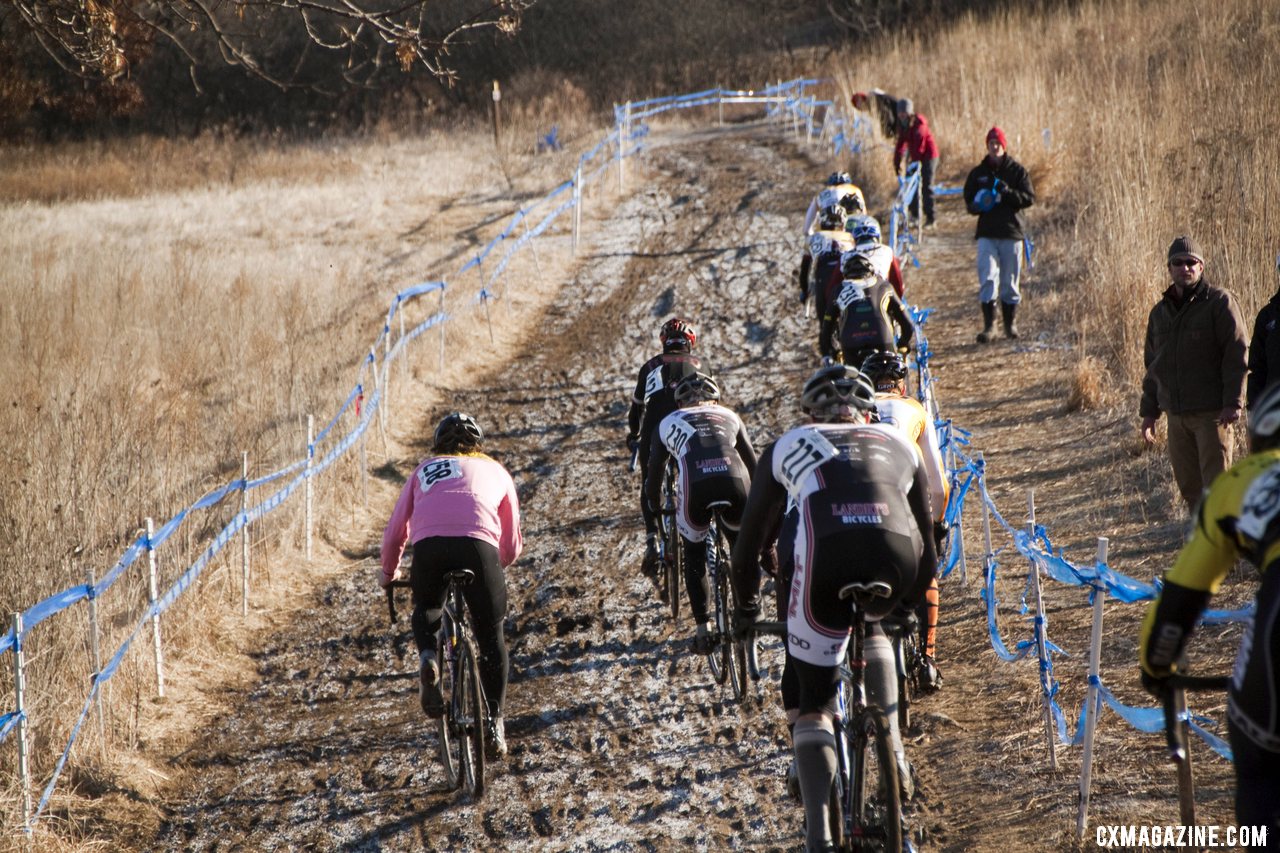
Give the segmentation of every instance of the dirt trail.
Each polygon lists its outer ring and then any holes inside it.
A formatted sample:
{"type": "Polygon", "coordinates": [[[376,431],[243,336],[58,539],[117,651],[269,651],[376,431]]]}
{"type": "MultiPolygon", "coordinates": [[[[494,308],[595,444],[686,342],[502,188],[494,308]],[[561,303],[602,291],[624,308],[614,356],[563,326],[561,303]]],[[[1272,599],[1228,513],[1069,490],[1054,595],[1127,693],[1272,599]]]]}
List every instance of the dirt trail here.
{"type": "MultiPolygon", "coordinates": [[[[135,847],[180,850],[301,849],[332,850],[646,850],[797,849],[801,839],[801,811],[781,791],[789,750],[772,680],[758,686],[757,701],[740,707],[688,651],[691,622],[673,625],[638,572],[641,522],[623,448],[626,408],[635,369],[654,349],[660,320],[674,312],[698,318],[701,351],[760,446],[794,422],[797,389],[814,364],[811,328],[796,305],[789,274],[797,259],[799,225],[812,185],[827,167],[765,127],[684,133],[648,154],[649,182],[618,207],[615,222],[548,310],[538,332],[482,387],[456,391],[450,405],[470,410],[489,428],[494,453],[514,472],[525,512],[526,555],[509,571],[511,674],[507,713],[510,751],[478,805],[443,789],[433,741],[417,709],[412,641],[401,623],[402,658],[395,654],[371,563],[381,532],[381,519],[333,535],[350,556],[351,573],[325,590],[259,652],[259,683],[226,699],[231,709],[170,765],[180,781],[163,806],[166,819],[156,838],[129,839],[135,847]]],[[[978,597],[980,569],[973,560],[968,588],[944,582],[940,658],[947,680],[942,693],[923,702],[909,748],[922,785],[911,811],[929,850],[1070,848],[1077,749],[1060,776],[1044,770],[1034,662],[999,664],[991,653],[978,597]]],[[[1100,440],[1099,416],[1065,414],[1059,384],[1070,358],[1054,346],[1051,317],[1027,306],[1024,345],[976,346],[970,222],[955,199],[942,200],[940,226],[921,251],[926,268],[910,273],[908,299],[939,309],[927,327],[943,409],[985,444],[997,500],[1015,501],[1029,482],[1055,486],[1050,509],[1070,505],[1080,517],[1065,529],[1069,545],[1088,542],[1089,528],[1103,515],[1134,526],[1135,503],[1109,509],[1116,496],[1096,484],[1102,472],[1125,464],[1119,441],[1100,440]]],[[[1152,798],[1166,807],[1168,789],[1129,785],[1122,805],[1104,799],[1097,808],[1119,823],[1147,819],[1152,798]]],[[[425,446],[419,443],[383,472],[379,496],[384,512],[425,446]]],[[[1117,661],[1126,655],[1125,624],[1116,629],[1117,661]]],[[[972,518],[966,537],[973,554],[979,545],[972,518]]],[[[1063,621],[1088,617],[1075,606],[1063,621]]],[[[1122,731],[1112,739],[1134,752],[1122,731]]]]}

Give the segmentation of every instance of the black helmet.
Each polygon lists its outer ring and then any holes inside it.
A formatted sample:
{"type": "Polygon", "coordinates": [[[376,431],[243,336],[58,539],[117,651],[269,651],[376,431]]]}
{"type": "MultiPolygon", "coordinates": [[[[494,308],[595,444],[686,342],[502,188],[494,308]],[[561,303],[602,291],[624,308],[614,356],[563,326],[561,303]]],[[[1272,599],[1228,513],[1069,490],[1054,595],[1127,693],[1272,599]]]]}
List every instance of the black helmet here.
{"type": "Polygon", "coordinates": [[[434,452],[447,453],[478,448],[483,440],[483,430],[471,415],[460,412],[451,412],[440,421],[434,433],[433,448],[434,452]]]}
{"type": "Polygon", "coordinates": [[[905,359],[898,352],[874,352],[865,359],[861,366],[861,370],[875,385],[878,390],[885,390],[906,379],[909,372],[905,359]]]}
{"type": "Polygon", "coordinates": [[[853,184],[851,175],[846,172],[838,171],[830,174],[826,181],[826,185],[830,186],[834,186],[842,184],[853,184]]]}
{"type": "Polygon", "coordinates": [[[853,409],[868,412],[875,411],[875,390],[868,378],[854,368],[841,364],[833,364],[821,368],[812,375],[803,388],[801,399],[801,409],[814,418],[820,419],[851,413],[853,409]]]}
{"type": "Polygon", "coordinates": [[[720,390],[714,378],[704,373],[695,373],[680,380],[674,390],[674,400],[679,407],[705,401],[714,401],[720,399],[720,390]]]}
{"type": "Polygon", "coordinates": [[[836,203],[822,209],[819,215],[819,225],[825,230],[844,230],[848,216],[848,212],[842,204],[836,203]]]}
{"type": "Polygon", "coordinates": [[[691,350],[696,342],[696,329],[690,321],[679,317],[673,317],[665,322],[661,328],[659,337],[664,348],[671,348],[676,347],[691,350]]]}
{"type": "Polygon", "coordinates": [[[841,258],[841,270],[845,279],[865,279],[876,274],[874,264],[866,254],[856,251],[851,251],[843,254],[841,258]]]}
{"type": "Polygon", "coordinates": [[[1249,410],[1248,434],[1251,451],[1256,452],[1270,448],[1280,442],[1280,382],[1273,382],[1264,392],[1261,397],[1249,410]]]}

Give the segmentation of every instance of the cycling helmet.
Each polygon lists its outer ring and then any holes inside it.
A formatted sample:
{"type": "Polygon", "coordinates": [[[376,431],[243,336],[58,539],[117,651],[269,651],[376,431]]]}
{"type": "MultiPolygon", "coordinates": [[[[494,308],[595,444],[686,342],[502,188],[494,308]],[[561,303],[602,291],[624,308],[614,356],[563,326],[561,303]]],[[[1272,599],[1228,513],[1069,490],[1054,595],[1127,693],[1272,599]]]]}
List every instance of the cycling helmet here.
{"type": "Polygon", "coordinates": [[[437,452],[448,453],[480,447],[483,437],[483,430],[471,415],[460,412],[451,412],[442,419],[435,430],[432,449],[437,452]]]}
{"type": "Polygon", "coordinates": [[[845,279],[864,279],[876,275],[874,264],[868,256],[858,251],[850,251],[844,253],[841,258],[841,270],[845,279]]]}
{"type": "Polygon", "coordinates": [[[674,390],[674,399],[677,405],[681,407],[704,401],[714,401],[720,399],[720,390],[714,378],[704,373],[695,373],[681,379],[677,384],[674,390]]]}
{"type": "Polygon", "coordinates": [[[897,352],[875,352],[868,356],[861,365],[861,370],[875,385],[878,390],[887,390],[906,379],[909,372],[906,360],[897,352]]]}
{"type": "Polygon", "coordinates": [[[866,213],[865,202],[860,191],[853,191],[846,194],[841,198],[840,203],[850,215],[866,213]]]}
{"type": "Polygon", "coordinates": [[[852,178],[850,174],[846,172],[838,171],[830,174],[826,181],[826,186],[835,186],[841,184],[852,184],[852,178]]]}
{"type": "Polygon", "coordinates": [[[879,243],[883,237],[879,223],[874,217],[865,214],[853,218],[849,224],[848,229],[856,244],[871,243],[879,243]]]}
{"type": "Polygon", "coordinates": [[[660,331],[660,340],[664,348],[679,348],[691,350],[696,342],[696,330],[690,321],[675,316],[664,323],[660,331]]]}
{"type": "Polygon", "coordinates": [[[844,206],[838,202],[822,209],[819,218],[819,225],[824,230],[840,230],[845,228],[848,214],[844,206]]]}
{"type": "Polygon", "coordinates": [[[804,386],[801,397],[801,408],[807,414],[817,419],[823,419],[852,414],[856,411],[867,413],[875,411],[875,390],[868,378],[854,368],[843,364],[833,364],[821,368],[813,374],[804,386]]]}
{"type": "Polygon", "coordinates": [[[1260,398],[1249,410],[1248,434],[1251,452],[1257,452],[1280,444],[1280,381],[1270,385],[1260,398]]]}

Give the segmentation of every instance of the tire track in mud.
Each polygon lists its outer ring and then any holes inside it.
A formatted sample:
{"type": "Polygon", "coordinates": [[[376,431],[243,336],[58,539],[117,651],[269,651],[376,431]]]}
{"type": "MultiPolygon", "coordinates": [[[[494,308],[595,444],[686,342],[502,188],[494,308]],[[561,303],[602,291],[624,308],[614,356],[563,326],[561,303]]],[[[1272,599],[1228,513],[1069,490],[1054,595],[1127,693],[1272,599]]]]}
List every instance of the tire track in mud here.
{"type": "MultiPolygon", "coordinates": [[[[454,396],[449,405],[470,410],[488,427],[494,454],[510,467],[521,492],[527,552],[508,572],[511,675],[506,711],[510,755],[496,767],[485,799],[474,805],[443,789],[433,737],[417,710],[412,641],[405,629],[397,658],[367,565],[329,589],[260,655],[261,683],[209,735],[177,760],[188,782],[184,797],[172,806],[157,846],[202,850],[296,846],[320,849],[703,849],[791,847],[799,837],[799,811],[780,797],[788,746],[771,682],[759,685],[757,704],[740,709],[688,648],[693,626],[686,612],[675,626],[638,570],[643,538],[637,504],[638,476],[626,473],[625,412],[638,366],[657,350],[656,329],[670,313],[692,316],[700,327],[698,348],[760,445],[792,419],[794,388],[812,367],[808,328],[790,290],[798,224],[817,165],[781,135],[701,132],[652,150],[648,186],[619,204],[613,224],[549,308],[532,339],[482,386],[454,396]]],[[[405,458],[394,467],[402,479],[417,459],[405,458]]],[[[371,555],[381,528],[366,532],[371,555]]]]}

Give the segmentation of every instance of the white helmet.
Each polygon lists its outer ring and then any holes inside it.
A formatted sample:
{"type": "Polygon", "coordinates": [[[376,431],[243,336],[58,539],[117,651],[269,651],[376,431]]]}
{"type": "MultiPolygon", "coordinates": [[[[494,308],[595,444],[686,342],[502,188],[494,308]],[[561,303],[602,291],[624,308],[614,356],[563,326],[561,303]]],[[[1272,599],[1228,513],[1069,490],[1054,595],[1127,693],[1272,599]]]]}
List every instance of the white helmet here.
{"type": "Polygon", "coordinates": [[[848,230],[854,239],[856,245],[867,243],[879,243],[883,237],[879,223],[874,217],[865,214],[853,218],[848,225],[848,230]]]}

